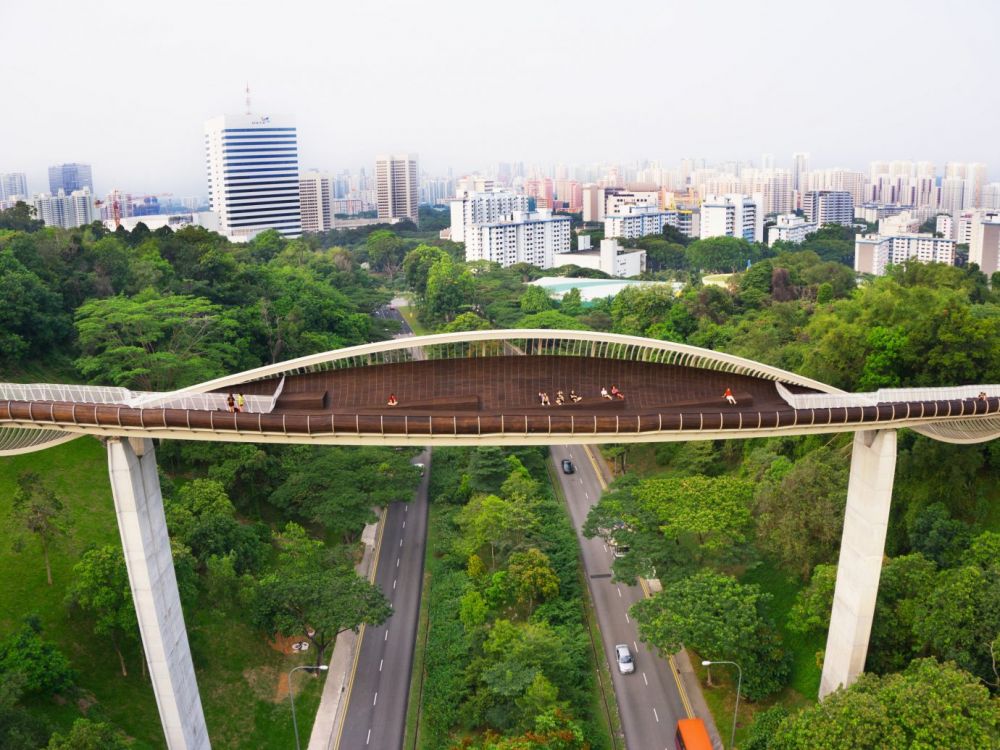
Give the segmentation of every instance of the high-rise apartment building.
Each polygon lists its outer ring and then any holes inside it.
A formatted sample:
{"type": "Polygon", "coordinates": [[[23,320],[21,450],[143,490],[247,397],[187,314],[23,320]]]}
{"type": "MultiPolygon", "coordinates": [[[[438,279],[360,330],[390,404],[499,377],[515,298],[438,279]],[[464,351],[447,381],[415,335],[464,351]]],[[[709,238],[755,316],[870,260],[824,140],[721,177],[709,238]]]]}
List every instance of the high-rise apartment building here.
{"type": "Polygon", "coordinates": [[[982,191],[981,208],[988,210],[996,210],[1000,209],[1000,182],[994,182],[984,185],[982,191]]]}
{"type": "Polygon", "coordinates": [[[27,182],[25,173],[16,172],[0,174],[0,200],[11,200],[18,196],[26,200],[29,196],[27,188],[27,182]]]}
{"type": "Polygon", "coordinates": [[[505,268],[518,263],[528,263],[543,269],[553,267],[555,255],[569,252],[571,247],[570,233],[571,219],[567,216],[554,217],[550,211],[545,210],[534,212],[516,212],[495,222],[465,227],[466,261],[485,260],[498,263],[505,268]]]}
{"type": "Polygon", "coordinates": [[[33,197],[29,202],[34,206],[36,218],[42,220],[46,226],[56,226],[69,229],[90,224],[97,218],[92,193],[87,187],[67,194],[61,189],[54,195],[40,194],[33,197]]]}
{"type": "Polygon", "coordinates": [[[91,166],[87,164],[73,163],[66,163],[49,167],[48,171],[50,192],[54,197],[61,189],[67,196],[75,191],[87,188],[92,194],[94,190],[91,166]]]}
{"type": "MultiPolygon", "coordinates": [[[[940,204],[940,209],[945,212],[952,213],[960,211],[966,207],[966,181],[964,177],[949,176],[944,178],[941,183],[940,204]]],[[[957,172],[957,165],[949,164],[953,172],[957,172]]]]}
{"type": "Polygon", "coordinates": [[[376,200],[379,220],[394,221],[407,219],[418,225],[419,218],[418,163],[416,154],[400,154],[396,155],[380,155],[376,157],[375,173],[376,183],[376,200]]]}
{"type": "Polygon", "coordinates": [[[333,192],[335,179],[333,175],[316,171],[302,172],[299,178],[299,195],[302,232],[319,232],[331,230],[334,224],[334,217],[332,209],[333,192]]]}
{"type": "Polygon", "coordinates": [[[977,264],[982,272],[988,276],[1000,270],[1000,212],[981,210],[975,212],[971,224],[971,236],[969,246],[969,262],[977,264]]]}
{"type": "Polygon", "coordinates": [[[776,217],[776,223],[768,228],[767,240],[769,247],[773,247],[777,241],[782,241],[797,244],[802,243],[808,235],[816,231],[818,227],[815,223],[808,221],[800,216],[793,214],[784,214],[776,217]]]}
{"type": "Polygon", "coordinates": [[[461,191],[457,197],[451,200],[450,205],[451,216],[450,237],[454,242],[466,242],[466,230],[477,225],[495,223],[517,212],[524,213],[528,211],[529,203],[528,197],[505,190],[491,190],[493,191],[475,192],[461,191]]]}
{"type": "Polygon", "coordinates": [[[721,196],[708,196],[702,204],[700,214],[700,239],[723,236],[738,237],[753,242],[763,242],[763,213],[758,200],[742,194],[729,194],[721,196]]]}
{"type": "Polygon", "coordinates": [[[916,260],[923,263],[937,262],[954,265],[955,242],[949,239],[937,238],[929,234],[909,234],[890,236],[874,235],[858,235],[856,239],[854,268],[857,273],[865,273],[880,276],[884,274],[889,264],[899,265],[908,260],[916,260]]]}
{"type": "Polygon", "coordinates": [[[627,205],[622,207],[616,213],[606,213],[604,224],[604,236],[610,238],[618,238],[633,239],[651,235],[661,234],[665,225],[678,226],[678,215],[676,211],[662,211],[655,205],[627,205]]]}
{"type": "Polygon", "coordinates": [[[218,217],[220,233],[238,241],[248,240],[261,231],[273,228],[286,237],[298,237],[302,232],[301,221],[296,127],[287,119],[253,114],[219,116],[205,123],[206,160],[208,176],[209,205],[218,217]]]}
{"type": "Polygon", "coordinates": [[[808,220],[820,226],[827,224],[840,224],[846,226],[852,226],[854,218],[854,202],[850,192],[844,191],[808,191],[802,197],[802,206],[803,212],[808,220]]]}

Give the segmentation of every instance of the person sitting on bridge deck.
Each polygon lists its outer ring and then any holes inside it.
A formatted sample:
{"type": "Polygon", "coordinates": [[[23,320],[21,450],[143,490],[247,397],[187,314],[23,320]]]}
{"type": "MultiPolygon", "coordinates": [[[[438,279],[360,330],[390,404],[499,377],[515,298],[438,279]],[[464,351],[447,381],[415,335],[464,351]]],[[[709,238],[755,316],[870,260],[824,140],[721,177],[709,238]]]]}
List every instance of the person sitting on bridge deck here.
{"type": "Polygon", "coordinates": [[[987,401],[988,398],[986,392],[980,392],[977,397],[979,401],[987,401]]]}
{"type": "Polygon", "coordinates": [[[611,390],[611,395],[618,399],[623,400],[625,399],[624,393],[615,385],[613,383],[611,390]]]}
{"type": "Polygon", "coordinates": [[[397,398],[393,392],[389,396],[387,403],[388,406],[397,406],[398,402],[397,398]]]}
{"type": "Polygon", "coordinates": [[[723,395],[724,399],[731,405],[736,405],[736,400],[730,388],[727,386],[723,395]]]}
{"type": "Polygon", "coordinates": [[[547,392],[540,392],[540,396],[541,404],[547,406],[551,405],[549,397],[547,392]]]}
{"type": "Polygon", "coordinates": [[[582,397],[577,394],[575,390],[571,389],[569,397],[573,403],[577,403],[582,400],[582,397]]]}
{"type": "Polygon", "coordinates": [[[235,413],[235,400],[234,396],[231,392],[226,399],[227,408],[230,413],[235,413]]]}
{"type": "Polygon", "coordinates": [[[600,392],[601,396],[605,399],[612,400],[613,397],[609,394],[606,388],[607,387],[602,386],[600,392]]]}
{"type": "Polygon", "coordinates": [[[557,390],[556,400],[555,401],[556,405],[563,405],[565,402],[565,396],[563,390],[557,390]]]}

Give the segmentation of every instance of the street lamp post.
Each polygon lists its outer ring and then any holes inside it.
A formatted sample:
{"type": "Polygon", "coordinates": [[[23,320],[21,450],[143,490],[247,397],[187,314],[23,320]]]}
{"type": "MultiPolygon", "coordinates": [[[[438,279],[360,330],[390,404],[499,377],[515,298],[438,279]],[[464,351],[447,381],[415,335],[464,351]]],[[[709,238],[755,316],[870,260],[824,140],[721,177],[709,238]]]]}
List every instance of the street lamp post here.
{"type": "Polygon", "coordinates": [[[738,683],[733,722],[732,729],[730,746],[731,750],[735,747],[735,733],[738,711],[742,678],[742,672],[740,667],[736,662],[730,661],[717,661],[703,660],[701,665],[708,667],[714,664],[728,664],[736,667],[738,671],[738,683]]]}
{"type": "Polygon", "coordinates": [[[309,665],[302,665],[292,668],[289,672],[289,693],[296,747],[297,750],[301,750],[297,726],[296,716],[294,702],[294,695],[292,679],[293,673],[298,670],[317,671],[326,671],[329,669],[328,665],[321,665],[317,666],[309,665]]]}

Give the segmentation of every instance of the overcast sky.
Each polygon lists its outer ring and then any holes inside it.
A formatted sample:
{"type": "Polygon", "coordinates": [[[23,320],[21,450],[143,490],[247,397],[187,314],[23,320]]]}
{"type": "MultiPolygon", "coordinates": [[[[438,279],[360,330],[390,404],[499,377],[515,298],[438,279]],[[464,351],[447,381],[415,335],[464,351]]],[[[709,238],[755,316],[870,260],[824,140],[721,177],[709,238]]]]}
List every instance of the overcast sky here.
{"type": "Polygon", "coordinates": [[[46,2],[3,0],[0,9],[0,102],[0,171],[26,171],[31,190],[47,190],[46,165],[66,161],[91,162],[97,189],[205,194],[202,123],[213,115],[242,112],[245,86],[249,81],[255,112],[293,115],[299,128],[300,166],[330,170],[369,166],[379,151],[414,151],[428,172],[460,174],[502,160],[548,165],[653,159],[672,166],[682,157],[759,160],[761,152],[774,152],[778,166],[788,165],[792,151],[808,151],[813,166],[865,166],[872,158],[932,160],[941,168],[945,161],[985,161],[1000,180],[1000,3],[995,0],[780,2],[673,0],[627,3],[584,0],[410,2],[269,0],[144,2],[55,0],[46,2]]]}

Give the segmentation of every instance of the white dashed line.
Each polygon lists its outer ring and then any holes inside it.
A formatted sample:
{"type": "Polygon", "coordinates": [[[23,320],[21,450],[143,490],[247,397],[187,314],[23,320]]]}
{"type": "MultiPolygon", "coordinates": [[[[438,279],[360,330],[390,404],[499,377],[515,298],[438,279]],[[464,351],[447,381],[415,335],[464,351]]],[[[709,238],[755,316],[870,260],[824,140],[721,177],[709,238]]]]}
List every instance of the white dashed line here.
{"type": "Polygon", "coordinates": [[[385,632],[384,639],[384,641],[387,641],[388,633],[388,628],[385,632]]]}
{"type": "Polygon", "coordinates": [[[366,745],[370,744],[371,730],[372,729],[369,729],[367,734],[366,745]]]}
{"type": "MultiPolygon", "coordinates": [[[[378,692],[376,691],[374,695],[373,702],[373,706],[377,704],[377,700],[378,692]]],[[[654,711],[655,713],[655,708],[654,711]]]]}
{"type": "Polygon", "coordinates": [[[384,659],[380,659],[379,673],[380,672],[381,672],[383,668],[384,659]]]}
{"type": "Polygon", "coordinates": [[[396,578],[395,580],[394,578],[393,585],[393,590],[395,590],[397,582],[396,578]]]}
{"type": "Polygon", "coordinates": [[[618,594],[620,598],[622,597],[622,593],[620,587],[616,587],[617,589],[618,594]]]}
{"type": "Polygon", "coordinates": [[[408,505],[404,505],[404,513],[408,512],[408,505]]]}
{"type": "Polygon", "coordinates": [[[658,714],[655,708],[653,708],[654,717],[656,720],[658,724],[660,720],[659,719],[658,714]]]}
{"type": "Polygon", "coordinates": [[[402,528],[405,528],[406,524],[406,523],[405,519],[402,524],[402,528]]]}
{"type": "Polygon", "coordinates": [[[635,641],[633,641],[633,645],[637,653],[639,649],[635,641]]]}
{"type": "Polygon", "coordinates": [[[625,616],[627,623],[631,624],[630,623],[630,619],[627,611],[626,610],[625,616]]]}
{"type": "Polygon", "coordinates": [[[401,537],[399,544],[399,545],[401,548],[403,544],[403,540],[401,537]]]}
{"type": "Polygon", "coordinates": [[[396,566],[398,569],[400,562],[400,558],[397,557],[396,566]]]}
{"type": "Polygon", "coordinates": [[[642,674],[644,681],[645,685],[648,686],[648,680],[646,675],[644,671],[642,674]]]}

